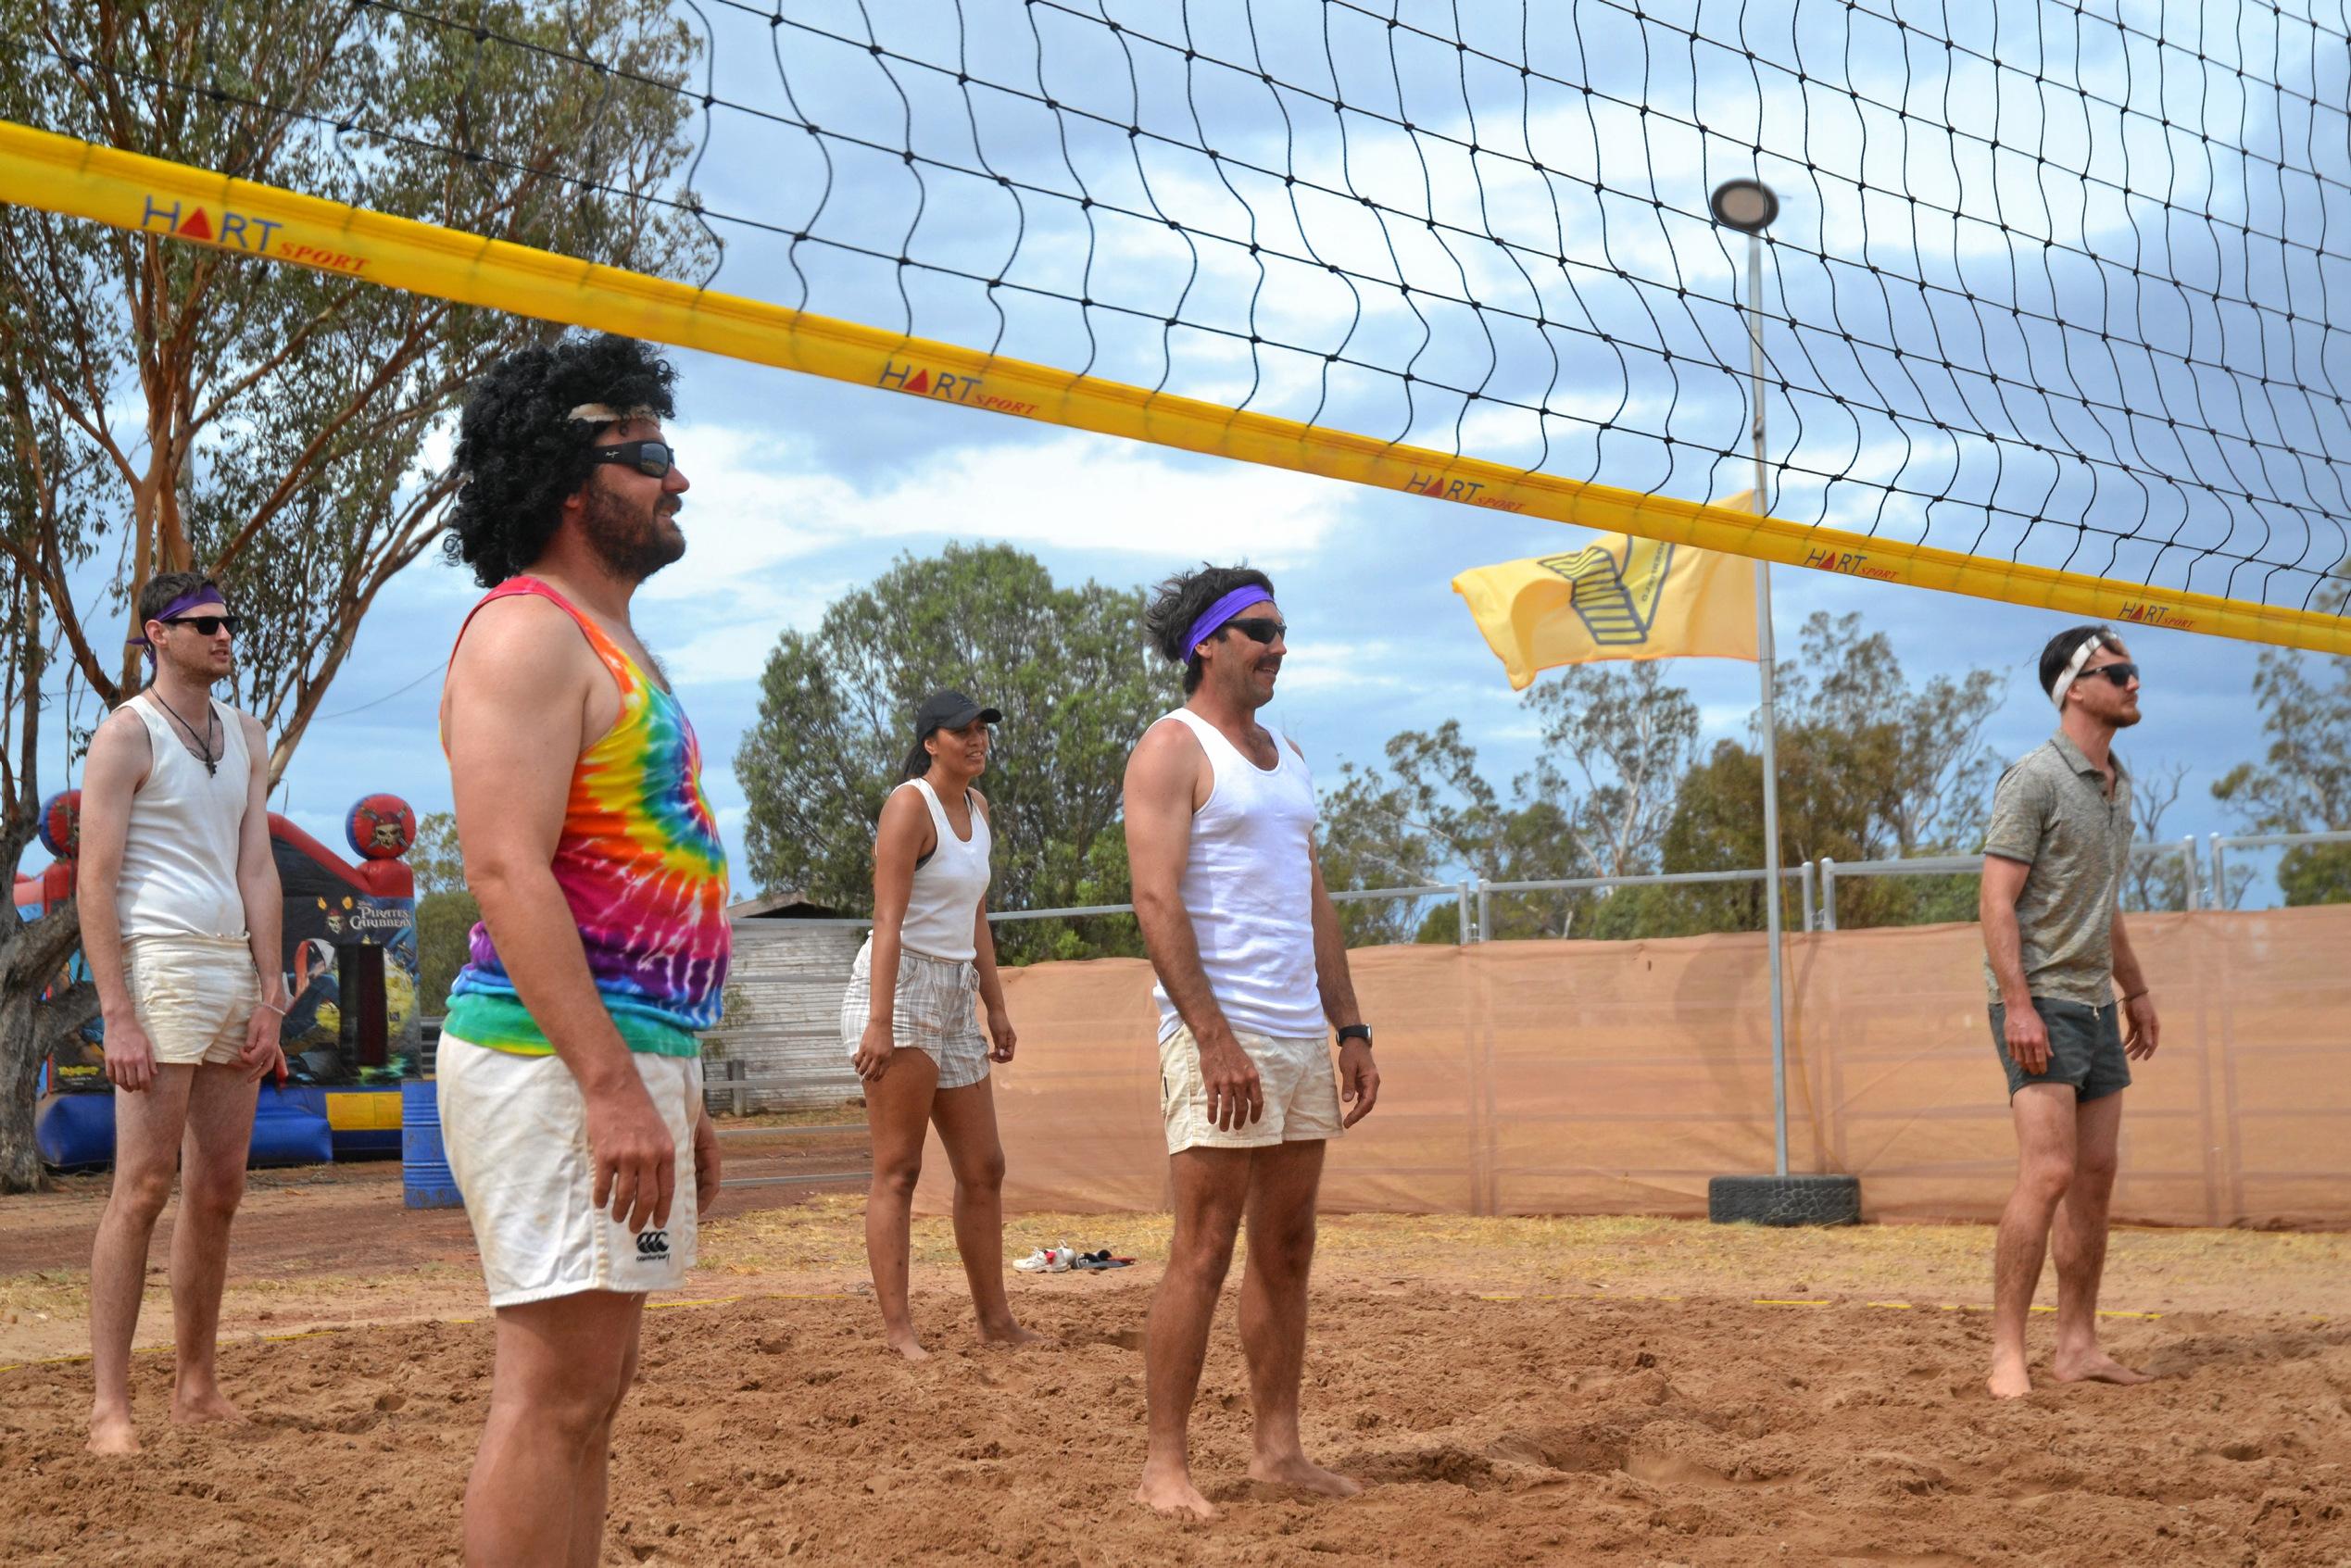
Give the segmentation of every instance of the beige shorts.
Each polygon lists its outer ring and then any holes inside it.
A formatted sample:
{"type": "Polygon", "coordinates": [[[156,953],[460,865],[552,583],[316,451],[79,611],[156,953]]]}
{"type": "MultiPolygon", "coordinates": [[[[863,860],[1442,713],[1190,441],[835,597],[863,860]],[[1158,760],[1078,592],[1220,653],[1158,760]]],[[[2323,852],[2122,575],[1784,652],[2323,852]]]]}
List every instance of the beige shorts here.
{"type": "Polygon", "coordinates": [[[137,1021],[150,1041],[157,1065],[226,1065],[238,1061],[261,993],[248,942],[241,939],[142,935],[126,940],[123,948],[125,982],[137,1021]]]}
{"type": "MultiPolygon", "coordinates": [[[[978,1025],[976,964],[942,959],[901,947],[892,1011],[894,1049],[917,1049],[928,1055],[937,1069],[937,1089],[963,1088],[986,1080],[989,1073],[989,1047],[978,1025]]],[[[839,1029],[846,1054],[853,1058],[859,1050],[871,1009],[871,938],[858,953],[841,1008],[839,1029]]]]}
{"type": "Polygon", "coordinates": [[[594,1170],[585,1130],[585,1101],[570,1069],[556,1055],[530,1056],[492,1050],[444,1034],[437,1057],[437,1098],[445,1151],[476,1238],[492,1306],[505,1307],[590,1291],[634,1293],[680,1287],[696,1261],[698,1232],[692,1133],[702,1101],[699,1060],[635,1053],[632,1058],[674,1141],[677,1160],[673,1206],[665,1227],[635,1231],[593,1205],[594,1170]]]}
{"type": "Polygon", "coordinates": [[[1235,1038],[1260,1073],[1264,1110],[1258,1121],[1228,1131],[1216,1128],[1210,1120],[1198,1045],[1188,1027],[1181,1025],[1160,1044],[1163,1113],[1168,1148],[1171,1155],[1190,1148],[1245,1148],[1340,1137],[1343,1128],[1336,1070],[1327,1039],[1279,1039],[1238,1032],[1235,1038]]]}

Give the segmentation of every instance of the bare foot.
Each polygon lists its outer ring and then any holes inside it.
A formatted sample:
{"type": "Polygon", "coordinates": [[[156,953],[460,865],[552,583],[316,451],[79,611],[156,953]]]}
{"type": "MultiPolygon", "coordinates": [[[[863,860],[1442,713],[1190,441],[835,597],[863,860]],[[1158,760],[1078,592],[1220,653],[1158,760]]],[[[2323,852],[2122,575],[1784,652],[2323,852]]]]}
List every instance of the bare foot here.
{"type": "Polygon", "coordinates": [[[1342,1498],[1358,1494],[1362,1489],[1360,1485],[1350,1478],[1312,1462],[1301,1454],[1273,1461],[1262,1456],[1252,1461],[1249,1473],[1251,1479],[1265,1484],[1293,1486],[1327,1496],[1342,1498]]]}
{"type": "Polygon", "coordinates": [[[2118,1363],[2102,1350],[2093,1347],[2090,1351],[2075,1355],[2061,1353],[2053,1360],[2053,1373],[2058,1381],[2067,1383],[2089,1381],[2125,1386],[2133,1386],[2152,1381],[2152,1375],[2118,1363]]]}
{"type": "Polygon", "coordinates": [[[1217,1511],[1192,1483],[1186,1469],[1178,1468],[1162,1471],[1148,1464],[1133,1497],[1163,1517],[1188,1517],[1203,1521],[1215,1519],[1217,1511]]]}
{"type": "Polygon", "coordinates": [[[1987,1386],[1992,1396],[1998,1399],[2023,1399],[2032,1391],[2030,1374],[2022,1357],[2012,1359],[2003,1357],[1995,1359],[1987,1386]]]}
{"type": "Polygon", "coordinates": [[[185,1392],[175,1390],[171,1405],[171,1418],[175,1423],[184,1424],[243,1424],[246,1418],[216,1386],[185,1392]]]}
{"type": "Polygon", "coordinates": [[[1008,1317],[1002,1323],[991,1325],[983,1322],[980,1326],[980,1336],[984,1343],[1013,1346],[1019,1346],[1040,1343],[1046,1339],[1044,1336],[1025,1328],[1008,1317]]]}
{"type": "Polygon", "coordinates": [[[902,1332],[893,1331],[886,1332],[886,1343],[889,1348],[910,1361],[918,1362],[931,1359],[931,1354],[920,1342],[913,1332],[910,1329],[902,1332]]]}
{"type": "Polygon", "coordinates": [[[89,1452],[101,1455],[133,1455],[142,1451],[131,1415],[126,1411],[93,1413],[89,1439],[86,1446],[89,1452]]]}

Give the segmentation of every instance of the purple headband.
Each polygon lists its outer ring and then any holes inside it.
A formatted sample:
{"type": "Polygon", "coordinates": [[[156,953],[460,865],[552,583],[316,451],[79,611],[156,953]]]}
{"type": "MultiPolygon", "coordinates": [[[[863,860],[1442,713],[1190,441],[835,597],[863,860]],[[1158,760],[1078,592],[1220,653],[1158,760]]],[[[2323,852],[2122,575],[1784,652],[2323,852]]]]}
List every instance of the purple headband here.
{"type": "MultiPolygon", "coordinates": [[[[206,584],[184,595],[173,601],[156,616],[150,619],[167,621],[196,605],[210,601],[225,602],[218,585],[206,584]]],[[[143,647],[151,661],[155,656],[151,641],[145,633],[143,621],[137,634],[126,638],[126,645],[143,647]]]]}
{"type": "Polygon", "coordinates": [[[1271,602],[1274,596],[1267,589],[1252,585],[1245,585],[1229,592],[1213,603],[1192,624],[1186,644],[1186,658],[1189,659],[1204,642],[1241,610],[1260,603],[1271,602]]]}

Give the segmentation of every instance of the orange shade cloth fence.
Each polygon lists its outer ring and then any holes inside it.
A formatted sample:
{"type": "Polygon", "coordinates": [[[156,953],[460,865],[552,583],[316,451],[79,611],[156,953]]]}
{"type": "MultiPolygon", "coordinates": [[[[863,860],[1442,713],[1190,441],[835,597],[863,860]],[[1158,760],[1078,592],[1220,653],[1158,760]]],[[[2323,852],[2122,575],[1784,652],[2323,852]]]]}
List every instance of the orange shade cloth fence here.
{"type": "MultiPolygon", "coordinates": [[[[1322,1198],[1326,1211],[1702,1215],[1709,1176],[1770,1170],[1773,1137],[1765,938],[1744,935],[1635,942],[1555,941],[1362,948],[1350,960],[1384,1079],[1379,1109],[1331,1149],[1322,1198]]],[[[2351,907],[2139,916],[2129,924],[2161,1010],[2164,1041],[2156,1059],[2133,1067],[2113,1216],[2125,1223],[2351,1226],[2351,907]]],[[[2004,1085],[1988,1032],[1977,928],[1971,924],[1797,935],[1787,939],[1791,1169],[1856,1173],[1870,1219],[1993,1220],[2007,1195],[2015,1155],[2004,1085]]],[[[1168,1202],[1150,969],[1141,960],[1108,960],[1005,971],[1006,997],[1021,1039],[1015,1062],[994,1073],[1011,1212],[1155,1210],[1168,1202]]],[[[916,1200],[923,1212],[947,1211],[952,1179],[934,1132],[916,1200]]]]}

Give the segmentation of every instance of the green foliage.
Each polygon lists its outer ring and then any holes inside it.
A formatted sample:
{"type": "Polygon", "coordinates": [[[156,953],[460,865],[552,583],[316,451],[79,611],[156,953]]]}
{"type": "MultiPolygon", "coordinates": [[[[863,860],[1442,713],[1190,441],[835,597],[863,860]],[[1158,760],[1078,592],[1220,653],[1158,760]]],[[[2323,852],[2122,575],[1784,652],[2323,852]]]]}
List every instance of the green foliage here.
{"type": "Polygon", "coordinates": [[[435,894],[462,891],[466,885],[454,811],[430,812],[419,819],[415,839],[404,858],[413,875],[417,897],[421,899],[435,894]]]}
{"type": "MultiPolygon", "coordinates": [[[[1004,713],[989,769],[977,786],[991,801],[997,847],[991,906],[1010,909],[1124,902],[1128,896],[1125,845],[1116,828],[1125,759],[1148,723],[1181,700],[1173,671],[1146,653],[1140,590],[1057,586],[1037,558],[1011,547],[950,546],[933,558],[902,558],[871,584],[830,605],[814,633],[786,632],[763,669],[759,718],[739,746],[735,766],[749,801],[745,834],[751,874],[764,893],[796,890],[820,902],[855,910],[871,909],[872,843],[881,807],[912,743],[911,715],[925,693],[942,686],[961,690],[1004,713]]],[[[1005,961],[1141,951],[1131,918],[999,923],[998,947],[1005,961]]]]}
{"type": "Polygon", "coordinates": [[[422,894],[417,907],[418,950],[421,970],[419,1009],[425,1015],[446,1014],[449,987],[468,960],[470,933],[481,917],[478,904],[471,894],[459,887],[422,894]]]}
{"type": "MultiPolygon", "coordinates": [[[[2244,832],[2271,834],[2351,830],[2351,659],[2315,660],[2308,655],[2269,648],[2261,654],[2253,687],[2269,743],[2261,764],[2241,763],[2213,786],[2213,796],[2230,808],[2244,832]]],[[[2351,902],[2351,844],[2296,847],[2283,855],[2277,874],[2287,905],[2351,902]]],[[[2351,608],[2351,568],[2345,568],[2319,596],[2317,607],[2339,615],[2351,608]]]]}

